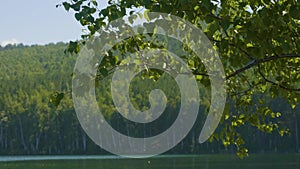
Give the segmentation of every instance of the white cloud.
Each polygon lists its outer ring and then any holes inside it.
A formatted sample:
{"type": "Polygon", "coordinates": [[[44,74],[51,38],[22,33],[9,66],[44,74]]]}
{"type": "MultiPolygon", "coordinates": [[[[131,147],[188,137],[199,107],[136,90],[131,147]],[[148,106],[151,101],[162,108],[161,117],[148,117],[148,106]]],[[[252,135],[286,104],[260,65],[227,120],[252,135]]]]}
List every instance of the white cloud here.
{"type": "Polygon", "coordinates": [[[3,47],[9,44],[16,44],[21,43],[15,38],[13,38],[9,40],[5,40],[1,42],[1,46],[3,47]]]}

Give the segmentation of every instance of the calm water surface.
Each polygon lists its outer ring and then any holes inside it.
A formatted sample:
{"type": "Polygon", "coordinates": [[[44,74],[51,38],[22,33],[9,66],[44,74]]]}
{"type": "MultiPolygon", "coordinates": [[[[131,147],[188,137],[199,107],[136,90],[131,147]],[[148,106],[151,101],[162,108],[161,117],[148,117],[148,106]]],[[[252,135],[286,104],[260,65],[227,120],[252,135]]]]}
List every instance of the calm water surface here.
{"type": "Polygon", "coordinates": [[[246,159],[240,160],[234,155],[200,155],[194,156],[190,155],[186,156],[160,156],[144,159],[135,159],[121,158],[114,156],[26,156],[10,157],[0,156],[0,169],[300,169],[300,155],[252,155],[246,159]]]}

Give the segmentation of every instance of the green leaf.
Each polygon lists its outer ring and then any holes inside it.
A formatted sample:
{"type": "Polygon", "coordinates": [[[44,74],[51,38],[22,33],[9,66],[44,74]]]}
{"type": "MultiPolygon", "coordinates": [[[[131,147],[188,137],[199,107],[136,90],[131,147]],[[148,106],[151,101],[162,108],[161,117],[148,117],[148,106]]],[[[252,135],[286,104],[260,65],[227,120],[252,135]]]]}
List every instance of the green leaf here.
{"type": "Polygon", "coordinates": [[[96,0],[93,0],[92,3],[96,6],[98,6],[98,4],[96,0]]]}
{"type": "Polygon", "coordinates": [[[96,12],[96,8],[90,8],[89,11],[90,14],[92,14],[96,12]]]}
{"type": "Polygon", "coordinates": [[[70,40],[68,48],[65,53],[67,52],[68,53],[72,53],[70,54],[75,53],[77,54],[78,52],[79,54],[80,48],[79,44],[76,40],[75,42],[71,41],[70,40]]]}
{"type": "Polygon", "coordinates": [[[66,2],[64,2],[62,3],[65,9],[65,10],[69,11],[70,7],[70,4],[66,2]]]}
{"type": "Polygon", "coordinates": [[[94,25],[90,25],[89,27],[88,25],[88,28],[93,36],[94,33],[95,35],[95,29],[94,25]]]}
{"type": "Polygon", "coordinates": [[[74,4],[69,6],[72,8],[76,11],[80,11],[82,3],[84,2],[81,1],[79,1],[74,4]]]}
{"type": "Polygon", "coordinates": [[[148,15],[149,11],[150,10],[145,10],[144,13],[144,18],[148,21],[150,21],[150,19],[148,15]]]}
{"type": "Polygon", "coordinates": [[[75,13],[75,16],[76,20],[80,21],[82,17],[82,13],[75,13]]]}
{"type": "Polygon", "coordinates": [[[107,7],[106,9],[102,9],[99,14],[100,15],[101,13],[104,17],[108,16],[109,11],[108,11],[107,7]]]}

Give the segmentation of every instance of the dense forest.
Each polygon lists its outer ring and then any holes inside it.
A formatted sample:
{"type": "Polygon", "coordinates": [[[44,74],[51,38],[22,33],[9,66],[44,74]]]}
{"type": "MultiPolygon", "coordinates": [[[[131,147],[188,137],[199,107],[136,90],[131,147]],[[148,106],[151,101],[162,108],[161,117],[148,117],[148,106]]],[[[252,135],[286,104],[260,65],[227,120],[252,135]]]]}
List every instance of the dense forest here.
{"type": "MultiPolygon", "coordinates": [[[[66,55],[63,51],[67,48],[67,44],[60,43],[42,46],[36,45],[31,46],[17,45],[9,45],[5,47],[0,47],[0,135],[0,154],[5,155],[32,154],[109,154],[91,141],[82,129],[76,116],[71,97],[71,84],[73,68],[76,61],[76,57],[72,55],[66,55]],[[51,99],[63,94],[63,99],[57,103],[51,99]]],[[[294,153],[299,151],[299,126],[300,106],[298,105],[292,109],[288,103],[280,97],[274,98],[261,93],[252,96],[253,105],[259,105],[263,107],[259,102],[262,98],[265,104],[275,113],[269,116],[266,120],[267,124],[279,119],[279,123],[283,128],[287,128],[289,132],[285,134],[275,130],[266,131],[266,128],[259,130],[255,127],[250,125],[244,125],[239,128],[239,132],[244,134],[245,143],[249,149],[251,153],[286,152],[294,153]]],[[[147,126],[130,122],[120,116],[112,106],[112,101],[98,99],[99,105],[103,107],[105,111],[105,116],[111,125],[122,133],[137,137],[154,135],[160,133],[170,126],[176,117],[180,107],[180,96],[176,92],[176,85],[171,85],[172,79],[167,77],[166,82],[158,85],[163,89],[168,97],[168,105],[162,116],[157,120],[147,126]]],[[[203,98],[199,111],[198,118],[193,128],[183,141],[166,153],[173,154],[181,154],[230,153],[235,151],[235,146],[231,145],[226,147],[224,141],[220,140],[216,137],[212,137],[209,142],[198,144],[198,137],[204,121],[209,103],[209,98],[203,98]]],[[[138,109],[144,110],[149,108],[148,96],[151,86],[145,86],[143,82],[145,80],[151,81],[151,79],[138,79],[132,83],[131,91],[131,100],[138,109]],[[144,91],[144,93],[137,92],[144,91]]],[[[107,86],[103,84],[96,88],[99,95],[109,95],[107,86]]],[[[235,109],[235,103],[229,98],[227,101],[227,108],[232,112],[239,111],[235,109]]],[[[216,132],[222,134],[220,129],[226,124],[220,124],[216,132]]],[[[254,112],[257,107],[253,107],[254,112]]],[[[227,118],[225,114],[223,120],[227,118]]],[[[232,121],[238,124],[238,121],[232,121]]]]}

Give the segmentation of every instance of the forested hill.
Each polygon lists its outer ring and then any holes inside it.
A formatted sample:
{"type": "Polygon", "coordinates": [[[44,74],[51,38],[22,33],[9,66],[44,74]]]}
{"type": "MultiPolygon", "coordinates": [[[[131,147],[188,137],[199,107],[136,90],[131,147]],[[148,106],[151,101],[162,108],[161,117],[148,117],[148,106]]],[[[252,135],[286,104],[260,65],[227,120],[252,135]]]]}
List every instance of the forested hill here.
{"type": "MultiPolygon", "coordinates": [[[[76,59],[76,57],[71,55],[65,55],[64,51],[68,45],[62,43],[44,45],[43,46],[33,45],[35,46],[12,45],[0,48],[0,154],[6,155],[27,154],[108,154],[106,152],[93,143],[83,131],[78,122],[71,98],[71,76],[76,59]],[[57,107],[49,102],[50,98],[55,92],[59,93],[64,91],[64,97],[57,107]]],[[[240,131],[247,134],[246,143],[251,152],[273,151],[284,152],[295,152],[297,148],[295,141],[297,137],[298,128],[297,118],[294,118],[294,113],[290,111],[284,100],[276,99],[268,102],[282,114],[282,122],[291,129],[291,134],[281,138],[277,133],[270,134],[262,132],[250,126],[245,126],[240,131]]],[[[170,102],[161,120],[156,121],[153,126],[147,127],[137,125],[120,118],[112,107],[102,105],[110,114],[108,119],[114,128],[122,130],[124,134],[131,132],[132,135],[141,136],[148,136],[161,133],[161,131],[171,125],[174,120],[174,112],[178,112],[180,105],[178,102],[181,98],[174,95],[174,88],[170,85],[169,81],[160,85],[166,93],[170,102]]],[[[235,152],[235,145],[224,147],[222,140],[200,144],[198,142],[198,137],[205,118],[206,105],[201,105],[197,121],[194,127],[184,140],[174,148],[167,153],[208,153],[235,152]]],[[[146,109],[149,105],[147,101],[149,92],[142,83],[134,82],[135,88],[146,92],[142,93],[136,93],[133,89],[131,94],[138,94],[132,101],[134,105],[141,109],[146,109]]],[[[103,94],[108,94],[103,91],[99,91],[103,94]]],[[[228,104],[232,104],[229,99],[228,104]]],[[[105,99],[104,102],[110,102],[105,99]]]]}
{"type": "Polygon", "coordinates": [[[74,56],[67,56],[63,53],[66,48],[66,44],[62,43],[50,44],[44,46],[32,45],[34,46],[10,45],[0,49],[0,132],[0,154],[33,154],[38,153],[43,154],[54,153],[60,153],[64,152],[68,145],[64,141],[72,138],[66,133],[61,132],[75,131],[78,126],[73,111],[67,114],[72,108],[70,97],[65,98],[60,106],[56,107],[49,103],[49,99],[52,94],[57,91],[69,91],[71,86],[71,75],[76,59],[74,56]],[[68,126],[70,130],[65,129],[68,126]]]}

